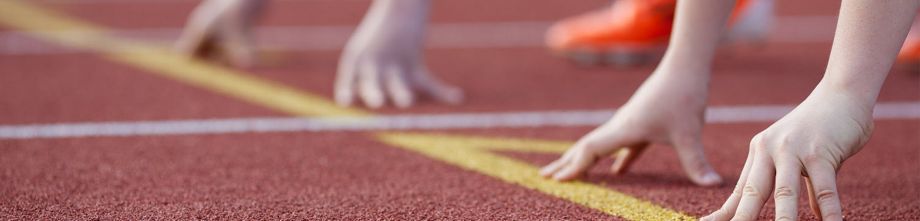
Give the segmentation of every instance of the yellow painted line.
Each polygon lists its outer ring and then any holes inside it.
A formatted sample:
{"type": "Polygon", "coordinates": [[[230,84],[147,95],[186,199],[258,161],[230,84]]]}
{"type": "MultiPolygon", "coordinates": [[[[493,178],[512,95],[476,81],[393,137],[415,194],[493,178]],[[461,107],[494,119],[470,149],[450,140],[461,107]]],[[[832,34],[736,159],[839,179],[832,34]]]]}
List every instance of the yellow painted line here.
{"type": "Polygon", "coordinates": [[[370,114],[360,110],[339,107],[334,103],[320,96],[302,92],[294,88],[261,79],[250,74],[240,73],[231,69],[217,66],[177,56],[171,52],[163,49],[131,45],[123,47],[115,52],[107,55],[110,59],[125,63],[177,80],[199,86],[269,108],[298,116],[317,116],[322,117],[369,116],[370,114]]]}
{"type": "Polygon", "coordinates": [[[162,48],[106,35],[104,28],[75,20],[67,17],[18,0],[0,0],[0,22],[15,28],[27,31],[35,37],[71,47],[103,52],[107,58],[120,62],[129,64],[156,74],[189,84],[205,88],[268,108],[300,116],[326,116],[330,117],[347,116],[367,116],[369,113],[356,109],[343,108],[320,96],[302,92],[297,89],[258,78],[235,70],[185,58],[162,48]],[[61,31],[66,31],[68,35],[62,35],[61,31]]]}
{"type": "Polygon", "coordinates": [[[607,188],[583,182],[558,182],[543,178],[538,173],[538,168],[528,163],[508,158],[489,152],[489,150],[501,150],[518,149],[529,146],[540,147],[549,147],[558,146],[561,142],[532,140],[528,141],[514,139],[504,140],[493,138],[417,134],[409,133],[382,133],[377,136],[385,143],[421,153],[429,157],[441,160],[458,166],[462,168],[474,171],[574,202],[595,209],[630,220],[694,220],[689,216],[607,188]]]}
{"type": "MultiPolygon", "coordinates": [[[[0,0],[0,23],[28,32],[35,37],[66,46],[101,52],[108,59],[134,66],[165,77],[220,93],[275,110],[299,116],[335,117],[340,116],[370,116],[371,113],[356,109],[339,107],[327,99],[231,69],[187,59],[162,48],[139,42],[108,36],[105,28],[76,20],[18,0],[0,0]],[[66,31],[68,35],[61,35],[59,31],[66,31]]],[[[411,133],[379,133],[376,138],[388,144],[416,152],[441,161],[570,201],[630,220],[694,220],[689,216],[607,188],[584,182],[556,182],[538,176],[537,168],[530,164],[496,154],[491,151],[509,151],[551,153],[561,153],[572,143],[555,141],[474,137],[411,133]]]]}
{"type": "Polygon", "coordinates": [[[541,153],[553,153],[558,154],[563,152],[573,145],[573,142],[565,141],[534,139],[522,139],[493,137],[473,136],[460,136],[445,134],[440,134],[428,133],[424,134],[416,133],[384,133],[388,137],[398,136],[401,139],[410,139],[418,142],[448,144],[451,143],[461,144],[467,148],[474,148],[492,151],[505,151],[518,152],[541,153]]]}

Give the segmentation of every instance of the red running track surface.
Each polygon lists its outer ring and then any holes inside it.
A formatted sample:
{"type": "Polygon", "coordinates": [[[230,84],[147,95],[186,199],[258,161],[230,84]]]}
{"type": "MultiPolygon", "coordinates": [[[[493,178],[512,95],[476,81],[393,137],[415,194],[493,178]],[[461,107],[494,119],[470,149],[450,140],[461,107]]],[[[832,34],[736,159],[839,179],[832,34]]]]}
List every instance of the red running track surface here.
{"type": "MultiPolygon", "coordinates": [[[[375,141],[363,133],[318,132],[275,133],[0,140],[0,219],[293,219],[326,220],[384,219],[391,220],[453,219],[580,220],[619,219],[585,207],[375,141]]],[[[202,89],[155,76],[134,68],[104,60],[89,52],[61,54],[0,55],[0,125],[73,122],[160,120],[284,116],[281,112],[246,103],[202,89]]],[[[469,100],[464,106],[451,107],[427,104],[409,110],[383,109],[380,113],[424,113],[614,108],[623,103],[653,67],[645,66],[625,69],[579,68],[552,56],[540,48],[507,48],[503,49],[440,49],[428,51],[430,67],[447,80],[466,89],[469,100]]],[[[920,120],[878,120],[875,134],[863,152],[848,160],[838,176],[846,217],[852,220],[920,220],[920,162],[920,120]]],[[[795,104],[805,96],[822,74],[830,44],[826,42],[775,44],[762,49],[724,50],[716,62],[711,101],[713,105],[795,104]]],[[[654,147],[624,176],[605,174],[606,160],[589,173],[585,180],[697,217],[717,208],[731,190],[731,185],[714,188],[694,187],[684,178],[674,155],[667,147],[654,147]]],[[[42,5],[96,23],[116,28],[180,27],[185,16],[198,1],[99,1],[40,1],[42,5]]],[[[433,22],[549,21],[605,5],[607,1],[449,1],[436,1],[433,22]]],[[[249,73],[329,97],[338,51],[301,51],[287,53],[287,60],[297,61],[275,66],[250,69],[249,73]]],[[[274,0],[264,25],[355,25],[368,1],[274,0]]],[[[765,123],[709,124],[704,138],[710,160],[730,184],[738,177],[750,136],[769,125],[765,123]]],[[[586,127],[547,127],[543,128],[451,130],[438,132],[487,136],[574,140],[591,129],[586,127]]],[[[920,77],[913,68],[897,67],[891,73],[879,101],[920,101],[920,77]]],[[[838,6],[813,2],[778,1],[779,16],[832,16],[838,6]]],[[[501,152],[505,155],[540,166],[554,159],[554,155],[501,152]]],[[[800,212],[810,214],[804,204],[800,212]]],[[[763,220],[772,217],[764,211],[763,220]]]]}

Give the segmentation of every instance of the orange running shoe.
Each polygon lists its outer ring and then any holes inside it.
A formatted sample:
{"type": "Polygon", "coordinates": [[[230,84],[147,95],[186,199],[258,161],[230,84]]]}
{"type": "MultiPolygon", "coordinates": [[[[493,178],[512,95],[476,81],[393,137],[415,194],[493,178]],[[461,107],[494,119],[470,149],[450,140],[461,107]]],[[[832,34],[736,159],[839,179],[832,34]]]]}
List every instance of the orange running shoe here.
{"type": "Polygon", "coordinates": [[[900,52],[898,55],[898,61],[908,63],[920,64],[920,21],[915,21],[915,23],[903,46],[902,47],[900,52]]]}
{"type": "MultiPolygon", "coordinates": [[[[618,65],[642,63],[655,50],[666,44],[671,31],[675,12],[676,0],[617,0],[611,7],[562,20],[553,25],[546,34],[546,44],[553,51],[568,57],[581,64],[610,63],[618,65]]],[[[748,0],[739,0],[736,6],[731,20],[736,22],[738,16],[748,8],[748,0]]]]}

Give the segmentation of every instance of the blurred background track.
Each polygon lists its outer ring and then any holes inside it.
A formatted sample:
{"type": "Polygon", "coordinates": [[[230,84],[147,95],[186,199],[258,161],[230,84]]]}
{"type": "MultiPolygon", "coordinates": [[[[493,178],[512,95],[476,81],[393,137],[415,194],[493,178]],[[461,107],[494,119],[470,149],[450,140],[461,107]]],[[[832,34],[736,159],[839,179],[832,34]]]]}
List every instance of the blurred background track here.
{"type": "MultiPolygon", "coordinates": [[[[548,194],[388,144],[365,132],[275,132],[192,135],[63,138],[51,139],[0,139],[0,219],[22,218],[55,219],[287,219],[519,219],[622,219],[602,210],[548,194]]],[[[609,1],[484,1],[436,0],[427,57],[433,72],[465,89],[468,101],[462,106],[444,106],[427,103],[413,109],[382,109],[377,114],[475,113],[612,109],[624,103],[654,66],[650,65],[626,68],[580,67],[553,56],[542,47],[542,29],[554,20],[605,6],[609,1]]],[[[289,117],[291,113],[170,79],[144,69],[107,59],[98,51],[77,49],[36,38],[10,26],[0,26],[0,126],[16,126],[37,124],[289,117]]],[[[800,2],[779,0],[777,26],[763,48],[724,48],[716,62],[709,103],[720,106],[793,105],[803,99],[820,78],[825,66],[838,5],[834,2],[800,2]]],[[[239,72],[330,99],[339,48],[370,2],[351,0],[272,0],[266,18],[260,25],[259,43],[267,63],[239,72]]],[[[838,178],[847,219],[920,220],[920,162],[920,120],[914,118],[878,120],[872,142],[844,166],[838,178]]],[[[654,147],[626,175],[614,177],[606,173],[607,161],[588,174],[586,182],[692,216],[698,216],[717,208],[731,190],[731,185],[715,188],[694,187],[683,176],[674,154],[668,148],[654,147]]],[[[118,38],[147,40],[163,46],[173,38],[197,1],[167,0],[37,0],[30,3],[108,28],[118,38]]],[[[751,137],[770,122],[720,123],[707,126],[704,140],[710,159],[730,184],[736,180],[751,137]]],[[[593,127],[538,127],[437,130],[432,132],[460,135],[574,141],[593,127]]],[[[920,76],[914,68],[895,66],[881,94],[879,102],[920,102],[920,76]]],[[[557,154],[510,151],[494,153],[539,167],[555,158],[557,154]]]]}

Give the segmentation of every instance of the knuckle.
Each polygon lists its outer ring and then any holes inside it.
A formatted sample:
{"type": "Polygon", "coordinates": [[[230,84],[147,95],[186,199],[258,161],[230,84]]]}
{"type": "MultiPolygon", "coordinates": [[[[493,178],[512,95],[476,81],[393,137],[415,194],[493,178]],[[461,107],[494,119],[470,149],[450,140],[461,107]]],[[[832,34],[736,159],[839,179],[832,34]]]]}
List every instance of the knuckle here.
{"type": "Polygon", "coordinates": [[[837,192],[833,190],[826,189],[824,190],[820,190],[815,193],[815,195],[816,199],[820,202],[833,201],[837,199],[837,192]]]}
{"type": "Polygon", "coordinates": [[[742,196],[743,192],[742,191],[743,187],[739,185],[736,185],[731,194],[731,195],[736,196],[742,196]]]}
{"type": "Polygon", "coordinates": [[[801,157],[802,162],[807,166],[813,166],[817,164],[822,164],[827,162],[823,155],[818,152],[819,151],[813,150],[807,150],[801,157]]]}
{"type": "Polygon", "coordinates": [[[777,187],[774,193],[774,197],[776,200],[787,199],[795,197],[797,195],[795,191],[790,187],[786,186],[779,186],[781,187],[777,187]]]}
{"type": "Polygon", "coordinates": [[[757,188],[751,185],[746,185],[745,187],[744,185],[742,192],[743,196],[753,197],[758,198],[760,198],[762,194],[757,190],[757,188]]]}
{"type": "Polygon", "coordinates": [[[583,141],[583,146],[582,144],[583,149],[588,150],[595,150],[600,148],[604,145],[602,143],[597,141],[597,139],[587,139],[583,141]]]}
{"type": "Polygon", "coordinates": [[[759,145],[751,146],[750,151],[754,152],[755,153],[759,154],[763,153],[767,151],[769,147],[769,145],[761,144],[759,145]]]}
{"type": "Polygon", "coordinates": [[[795,137],[791,136],[783,136],[779,141],[780,146],[786,146],[795,145],[797,139],[795,137]]]}
{"type": "Polygon", "coordinates": [[[823,220],[841,220],[839,219],[843,216],[842,215],[840,212],[836,211],[832,211],[828,212],[822,212],[822,216],[823,220]]]}
{"type": "Polygon", "coordinates": [[[584,152],[589,154],[596,155],[609,151],[610,148],[608,143],[600,139],[586,139],[581,146],[582,146],[584,152]]]}
{"type": "Polygon", "coordinates": [[[573,150],[573,154],[580,154],[589,153],[593,152],[598,149],[597,145],[593,142],[591,141],[587,141],[582,143],[575,148],[571,149],[572,152],[573,150]]]}
{"type": "Polygon", "coordinates": [[[763,133],[762,133],[755,135],[751,140],[750,144],[749,144],[752,150],[755,148],[759,147],[766,146],[765,141],[764,143],[763,133]]]}
{"type": "Polygon", "coordinates": [[[781,145],[776,147],[772,150],[774,154],[783,153],[792,153],[793,150],[793,146],[791,145],[781,145]]]}

